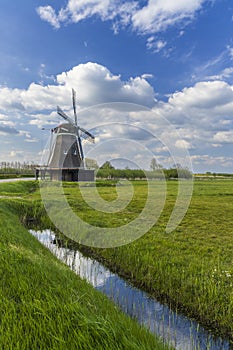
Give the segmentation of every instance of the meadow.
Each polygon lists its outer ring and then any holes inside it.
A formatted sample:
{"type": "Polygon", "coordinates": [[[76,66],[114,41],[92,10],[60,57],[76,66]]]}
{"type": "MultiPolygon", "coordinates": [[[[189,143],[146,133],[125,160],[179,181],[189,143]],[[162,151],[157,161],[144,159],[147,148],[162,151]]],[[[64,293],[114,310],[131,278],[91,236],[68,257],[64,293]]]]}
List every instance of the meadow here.
{"type": "MultiPolygon", "coordinates": [[[[177,181],[167,181],[167,195],[165,207],[157,223],[144,235],[139,239],[130,244],[110,249],[98,249],[79,246],[81,250],[95,257],[105,263],[110,268],[131,281],[135,285],[149,292],[157,298],[197,320],[208,329],[212,329],[215,334],[225,336],[233,340],[233,232],[232,222],[233,202],[233,181],[224,179],[195,180],[193,194],[189,209],[179,226],[170,234],[165,234],[165,227],[175,203],[177,191],[177,181]]],[[[113,214],[94,211],[83,201],[78,188],[68,184],[63,187],[70,204],[80,217],[95,226],[104,226],[113,227],[124,224],[133,219],[139,214],[145,204],[147,188],[145,181],[134,181],[135,195],[127,207],[119,213],[113,214]]],[[[113,182],[109,182],[109,186],[100,182],[97,187],[100,195],[109,202],[116,198],[116,193],[113,182]]],[[[159,186],[157,181],[154,186],[159,186]]]]}
{"type": "MultiPolygon", "coordinates": [[[[208,329],[213,330],[216,335],[221,335],[233,340],[233,240],[232,216],[233,206],[233,181],[229,179],[208,179],[206,180],[195,180],[192,199],[188,210],[184,218],[177,228],[170,234],[165,234],[165,228],[175,203],[177,192],[177,181],[167,181],[167,194],[165,206],[159,219],[147,233],[132,243],[118,247],[102,249],[83,246],[74,243],[81,251],[94,257],[101,261],[108,267],[127,279],[137,286],[147,291],[161,301],[197,320],[208,329]]],[[[147,193],[147,186],[146,181],[133,181],[134,195],[129,204],[118,213],[103,213],[92,209],[83,199],[78,185],[73,183],[63,183],[64,192],[68,202],[79,217],[96,227],[116,227],[125,224],[138,216],[145,204],[147,193]]],[[[28,217],[38,218],[38,223],[42,221],[45,227],[52,224],[48,222],[41,202],[39,189],[36,183],[20,184],[0,184],[0,195],[21,196],[23,189],[16,186],[30,186],[24,189],[25,195],[23,200],[15,199],[1,199],[8,210],[14,210],[14,218],[10,226],[13,231],[14,222],[19,216],[24,223],[28,223],[28,217]],[[20,216],[18,203],[14,208],[14,202],[21,203],[20,216]]],[[[96,186],[100,195],[105,201],[111,203],[117,196],[115,181],[99,181],[96,186]]],[[[85,192],[90,193],[91,187],[85,184],[79,184],[85,192]]],[[[154,181],[153,186],[160,188],[159,181],[154,181]]],[[[22,228],[23,236],[27,237],[26,229],[22,228]]],[[[70,272],[64,266],[63,268],[69,277],[70,272]]],[[[9,214],[5,219],[9,223],[9,214]]],[[[55,277],[49,276],[53,282],[55,277]]],[[[124,234],[127,235],[127,227],[124,234]]],[[[7,237],[5,234],[4,243],[7,237]]]]}
{"type": "Polygon", "coordinates": [[[59,261],[29,233],[25,225],[29,223],[50,225],[42,206],[36,182],[0,183],[0,300],[0,348],[10,350],[65,349],[126,349],[145,350],[153,349],[164,350],[169,348],[142,328],[134,321],[125,315],[111,302],[99,292],[95,290],[86,282],[73,273],[67,266],[59,261]]]}

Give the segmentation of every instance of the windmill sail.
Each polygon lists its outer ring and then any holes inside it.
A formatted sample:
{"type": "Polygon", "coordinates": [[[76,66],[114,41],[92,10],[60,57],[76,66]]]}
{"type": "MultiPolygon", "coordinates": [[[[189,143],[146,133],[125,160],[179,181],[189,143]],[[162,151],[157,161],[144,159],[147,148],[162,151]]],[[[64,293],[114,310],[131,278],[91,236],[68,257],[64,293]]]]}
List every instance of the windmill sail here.
{"type": "Polygon", "coordinates": [[[76,105],[76,93],[74,89],[72,89],[72,97],[73,105],[74,115],[75,121],[75,125],[77,125],[77,120],[76,105]]]}
{"type": "Polygon", "coordinates": [[[68,116],[66,114],[58,105],[57,108],[57,112],[61,117],[67,121],[72,125],[74,125],[74,123],[72,119],[68,116]]]}
{"type": "Polygon", "coordinates": [[[91,133],[84,129],[80,127],[79,126],[80,131],[82,131],[87,137],[90,142],[94,143],[95,142],[95,138],[91,133]]]}

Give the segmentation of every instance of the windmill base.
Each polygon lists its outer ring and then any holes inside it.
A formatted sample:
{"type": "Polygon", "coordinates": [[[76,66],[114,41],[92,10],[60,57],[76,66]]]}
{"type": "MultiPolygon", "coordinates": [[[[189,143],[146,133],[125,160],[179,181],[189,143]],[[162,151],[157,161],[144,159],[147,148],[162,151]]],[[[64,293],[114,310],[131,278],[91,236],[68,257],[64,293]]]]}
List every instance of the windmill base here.
{"type": "Polygon", "coordinates": [[[55,181],[81,182],[84,181],[91,182],[95,180],[95,170],[90,169],[76,168],[56,168],[42,167],[38,167],[40,168],[36,168],[36,179],[55,181]]]}

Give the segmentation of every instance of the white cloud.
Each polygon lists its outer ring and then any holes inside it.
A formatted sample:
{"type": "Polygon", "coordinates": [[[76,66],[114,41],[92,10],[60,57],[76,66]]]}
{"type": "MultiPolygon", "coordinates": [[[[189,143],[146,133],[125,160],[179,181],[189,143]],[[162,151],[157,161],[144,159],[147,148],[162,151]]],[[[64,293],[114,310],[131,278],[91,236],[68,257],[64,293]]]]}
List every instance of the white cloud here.
{"type": "Polygon", "coordinates": [[[197,83],[192,87],[188,88],[184,88],[181,92],[174,93],[169,99],[169,103],[174,106],[186,108],[199,108],[197,109],[203,108],[207,109],[209,108],[213,109],[216,106],[225,105],[233,100],[233,90],[231,86],[225,82],[221,81],[208,81],[206,82],[201,82],[197,83]]]}
{"type": "Polygon", "coordinates": [[[232,65],[226,66],[226,62],[229,62],[229,57],[232,62],[233,58],[233,47],[232,47],[228,45],[225,49],[216,56],[206,62],[202,65],[195,68],[193,76],[192,75],[193,80],[197,81],[206,80],[226,80],[232,77],[233,73],[233,69],[232,65]],[[224,69],[222,68],[224,65],[224,69]]]}
{"type": "Polygon", "coordinates": [[[132,19],[132,23],[134,28],[143,33],[154,33],[166,30],[167,28],[176,24],[182,22],[192,19],[195,15],[196,11],[200,9],[205,0],[178,0],[174,1],[166,0],[149,0],[148,4],[141,9],[134,13],[132,19]]]}
{"type": "Polygon", "coordinates": [[[160,52],[167,44],[167,42],[162,40],[155,40],[157,39],[153,36],[151,36],[147,39],[147,43],[146,45],[149,50],[152,50],[156,53],[160,52]]]}
{"type": "Polygon", "coordinates": [[[24,110],[24,108],[21,102],[21,94],[22,90],[18,89],[11,89],[7,87],[0,87],[0,110],[2,109],[6,115],[6,112],[4,111],[8,111],[8,114],[12,109],[24,110]]]}
{"type": "Polygon", "coordinates": [[[41,6],[37,8],[37,12],[42,20],[43,20],[49,23],[55,28],[57,29],[60,28],[60,22],[58,17],[56,14],[54,9],[50,6],[41,6]]]}
{"type": "Polygon", "coordinates": [[[143,79],[150,79],[154,77],[153,74],[146,73],[141,76],[143,79]]]}
{"type": "MultiPolygon", "coordinates": [[[[200,81],[204,80],[213,79],[218,79],[217,76],[214,78],[213,71],[214,73],[222,69],[221,67],[226,60],[228,53],[226,49],[225,49],[216,56],[208,60],[203,64],[195,68],[192,76],[192,80],[195,81],[200,81]]],[[[192,53],[195,48],[194,44],[193,47],[187,57],[189,57],[192,53]]]]}
{"type": "MultiPolygon", "coordinates": [[[[55,110],[58,104],[65,110],[71,110],[71,88],[76,89],[78,102],[79,107],[89,106],[102,103],[117,102],[127,102],[150,107],[154,105],[155,101],[155,93],[152,87],[145,78],[151,77],[147,73],[145,76],[137,77],[132,77],[127,81],[123,81],[119,75],[114,75],[105,67],[96,63],[89,62],[85,64],[81,64],[66,72],[57,75],[55,84],[45,86],[35,83],[31,83],[27,89],[11,89],[4,87],[0,89],[0,111],[7,111],[12,114],[13,111],[15,119],[20,119],[23,114],[26,117],[31,125],[38,125],[40,128],[44,123],[49,125],[56,116],[50,113],[55,110]]],[[[3,112],[0,116],[0,120],[6,118],[3,112]]]]}
{"type": "Polygon", "coordinates": [[[203,164],[205,169],[211,170],[210,166],[211,167],[219,169],[219,167],[226,168],[232,167],[233,157],[223,156],[217,156],[206,154],[202,155],[197,155],[191,156],[192,161],[193,163],[198,165],[203,164]]]}
{"type": "Polygon", "coordinates": [[[215,134],[213,138],[214,140],[215,141],[221,143],[233,143],[233,130],[228,130],[226,131],[220,131],[215,134]]]}
{"type": "Polygon", "coordinates": [[[7,119],[7,116],[5,114],[1,114],[0,112],[0,119],[1,123],[2,121],[7,119]]]}
{"type": "MultiPolygon", "coordinates": [[[[16,126],[8,123],[23,121],[41,128],[45,126],[51,127],[60,120],[56,113],[56,106],[60,105],[67,113],[72,113],[71,94],[71,89],[75,88],[77,92],[78,108],[82,108],[103,103],[126,102],[149,107],[153,107],[154,115],[144,112],[131,113],[130,117],[135,122],[139,121],[151,126],[155,130],[157,126],[155,122],[162,116],[176,124],[182,134],[182,138],[194,146],[192,140],[199,142],[201,138],[208,140],[215,144],[219,140],[213,140],[214,134],[233,128],[232,122],[233,118],[233,90],[232,86],[223,81],[216,81],[200,82],[191,87],[186,87],[182,91],[176,92],[170,96],[167,103],[155,101],[155,91],[146,79],[152,77],[147,74],[140,77],[132,77],[127,81],[123,81],[119,75],[115,75],[105,67],[96,63],[89,62],[85,64],[81,64],[68,71],[57,75],[56,84],[44,86],[33,83],[26,89],[9,89],[4,87],[0,88],[0,118],[5,131],[13,132],[13,129],[5,129],[16,126]],[[11,116],[10,121],[5,114],[7,110],[11,116]],[[2,123],[7,121],[7,125],[2,123]]],[[[106,109],[105,116],[106,120],[114,119],[110,111],[106,109]]]]}
{"type": "Polygon", "coordinates": [[[58,112],[54,111],[48,114],[44,113],[34,114],[31,115],[31,118],[29,122],[30,125],[34,125],[38,127],[40,129],[44,128],[46,126],[45,130],[49,129],[48,130],[53,128],[55,124],[60,122],[60,118],[57,113],[58,112]]]}
{"type": "Polygon", "coordinates": [[[10,135],[17,135],[19,133],[17,129],[14,127],[10,125],[13,125],[9,122],[10,123],[0,123],[0,134],[5,136],[10,135]]]}
{"type": "Polygon", "coordinates": [[[31,135],[29,131],[24,130],[20,130],[19,133],[20,136],[23,136],[27,139],[31,139],[31,135]]]}
{"type": "Polygon", "coordinates": [[[59,84],[69,88],[73,87],[76,88],[78,95],[78,99],[80,103],[86,105],[109,102],[127,102],[140,104],[148,106],[152,106],[154,103],[154,91],[151,85],[142,77],[132,77],[127,81],[122,81],[120,75],[113,75],[107,68],[96,63],[90,62],[86,64],[80,64],[68,72],[63,73],[57,76],[57,80],[59,84]]]}
{"type": "Polygon", "coordinates": [[[233,47],[232,47],[228,45],[227,46],[228,53],[231,59],[232,61],[233,59],[233,47]]]}
{"type": "Polygon", "coordinates": [[[90,17],[94,15],[99,15],[103,21],[109,18],[112,9],[113,12],[115,10],[114,9],[111,5],[111,1],[109,0],[78,0],[80,1],[74,0],[69,0],[67,6],[65,10],[63,10],[63,18],[65,18],[65,16],[71,16],[73,22],[77,23],[78,22],[86,18],[90,17]]]}
{"type": "Polygon", "coordinates": [[[132,14],[136,9],[137,5],[137,1],[127,1],[123,3],[119,1],[111,0],[69,0],[66,7],[60,9],[59,13],[56,16],[55,10],[50,6],[40,6],[37,11],[42,20],[49,22],[54,28],[58,29],[62,22],[68,22],[77,23],[93,16],[97,16],[101,18],[101,21],[114,20],[114,29],[117,33],[118,28],[123,26],[124,27],[130,23],[131,18],[132,14]]]}
{"type": "MultiPolygon", "coordinates": [[[[150,116],[144,113],[144,119],[142,113],[138,113],[138,118],[144,120],[146,126],[156,134],[160,136],[163,129],[163,139],[171,143],[174,141],[174,146],[178,148],[183,148],[190,149],[191,154],[207,148],[209,152],[213,154],[216,152],[216,148],[224,154],[225,150],[224,145],[233,142],[233,87],[225,82],[221,81],[213,81],[211,82],[200,82],[191,87],[187,87],[182,90],[171,95],[167,102],[160,102],[156,104],[150,116]],[[162,123],[161,117],[164,117],[174,125],[179,133],[180,139],[171,133],[166,131],[165,124],[162,123]]],[[[206,162],[207,170],[209,163],[206,162]]],[[[134,117],[136,120],[136,113],[134,117]]]]}
{"type": "Polygon", "coordinates": [[[229,78],[233,75],[233,67],[227,67],[218,74],[214,75],[208,77],[208,79],[215,80],[221,80],[229,78]]]}
{"type": "Polygon", "coordinates": [[[23,153],[23,151],[21,151],[17,150],[19,151],[13,150],[11,151],[10,151],[8,155],[10,156],[8,157],[15,158],[16,156],[19,157],[19,156],[22,157],[23,153]]]}
{"type": "Polygon", "coordinates": [[[175,147],[182,149],[188,149],[192,148],[191,144],[189,144],[191,143],[185,140],[177,140],[175,143],[175,147]]]}
{"type": "Polygon", "coordinates": [[[55,79],[53,75],[50,75],[50,76],[45,73],[46,67],[46,65],[42,63],[40,65],[39,71],[38,73],[41,79],[39,83],[41,84],[39,85],[44,85],[44,81],[51,81],[55,82],[55,79]]]}
{"type": "Polygon", "coordinates": [[[10,127],[14,127],[15,126],[15,122],[8,120],[1,120],[0,122],[0,126],[2,126],[7,127],[5,126],[10,127]]]}
{"type": "Polygon", "coordinates": [[[43,86],[43,85],[32,83],[27,90],[21,90],[20,96],[21,102],[24,108],[28,112],[46,110],[50,110],[55,108],[56,104],[63,104],[67,105],[67,97],[65,97],[66,93],[68,96],[68,92],[66,88],[62,86],[52,85],[43,86]]]}
{"type": "Polygon", "coordinates": [[[58,29],[62,22],[70,22],[77,23],[93,16],[97,16],[103,21],[112,21],[113,25],[112,26],[115,33],[117,33],[120,28],[130,25],[132,29],[144,34],[153,33],[166,30],[169,27],[177,24],[180,22],[184,23],[192,20],[196,13],[201,8],[204,3],[210,0],[178,0],[174,1],[166,0],[149,0],[147,5],[140,7],[140,1],[126,1],[122,2],[117,0],[68,0],[67,6],[63,8],[62,7],[57,15],[51,6],[41,6],[37,8],[37,11],[42,20],[49,22],[54,28],[58,29]]]}
{"type": "Polygon", "coordinates": [[[156,45],[156,52],[158,52],[163,48],[165,47],[167,43],[166,42],[166,41],[159,40],[155,43],[156,45]]]}
{"type": "Polygon", "coordinates": [[[38,141],[38,139],[36,138],[31,138],[23,140],[26,142],[33,143],[37,143],[38,141]]]}

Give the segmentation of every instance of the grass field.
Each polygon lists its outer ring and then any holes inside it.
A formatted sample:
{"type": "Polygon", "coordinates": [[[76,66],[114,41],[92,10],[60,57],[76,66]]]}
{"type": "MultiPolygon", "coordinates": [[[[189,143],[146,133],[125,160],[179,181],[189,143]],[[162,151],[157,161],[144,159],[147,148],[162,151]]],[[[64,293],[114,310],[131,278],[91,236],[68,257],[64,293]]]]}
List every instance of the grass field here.
{"type": "MultiPolygon", "coordinates": [[[[207,328],[213,329],[217,333],[233,339],[233,231],[232,223],[233,203],[233,180],[212,180],[202,181],[196,180],[190,206],[183,220],[176,230],[170,234],[165,234],[165,227],[175,202],[177,190],[177,182],[173,181],[168,182],[166,205],[158,221],[147,234],[131,244],[112,249],[90,249],[83,247],[80,248],[102,260],[110,267],[129,279],[136,285],[145,289],[161,300],[166,302],[198,320],[207,328]]],[[[90,209],[82,200],[77,188],[71,187],[67,184],[64,189],[69,202],[80,217],[94,225],[114,227],[125,223],[136,217],[143,207],[145,202],[147,187],[145,182],[134,182],[135,196],[128,206],[120,214],[99,213],[90,209]]],[[[110,201],[116,198],[116,191],[110,182],[109,187],[100,183],[98,189],[100,194],[105,200],[110,201]]]]}
{"type": "MultiPolygon", "coordinates": [[[[167,195],[165,207],[157,223],[141,238],[130,244],[116,248],[108,249],[93,249],[82,246],[81,250],[93,255],[120,274],[130,280],[136,285],[148,291],[159,299],[168,303],[175,309],[183,310],[186,314],[200,321],[207,328],[213,329],[215,333],[226,336],[233,340],[233,234],[232,222],[233,202],[233,180],[195,180],[193,195],[190,206],[186,215],[175,231],[170,234],[165,234],[165,228],[176,199],[177,189],[177,181],[167,181],[167,195]]],[[[103,213],[92,210],[83,200],[77,184],[71,183],[65,183],[63,187],[68,201],[76,213],[83,219],[95,226],[102,227],[115,227],[129,222],[137,216],[145,204],[147,188],[145,180],[140,182],[134,181],[135,195],[127,207],[117,214],[103,213]]],[[[114,182],[99,182],[97,188],[102,198],[110,203],[117,197],[114,182]]],[[[37,207],[35,215],[41,215],[39,191],[33,189],[24,195],[29,200],[36,199],[37,207]]],[[[17,195],[17,191],[10,190],[12,195],[17,195]]],[[[0,193],[7,193],[0,186],[0,193]]],[[[159,186],[157,181],[154,186],[159,186]]],[[[91,191],[88,186],[86,191],[91,191]]]]}
{"type": "Polygon", "coordinates": [[[65,265],[60,262],[30,234],[21,222],[31,218],[44,216],[38,193],[34,193],[37,186],[32,182],[19,182],[12,184],[0,184],[0,196],[4,196],[0,201],[0,315],[0,349],[14,350],[61,349],[117,349],[149,349],[168,349],[144,329],[140,327],[132,320],[124,315],[104,296],[78,277],[65,265]]]}

